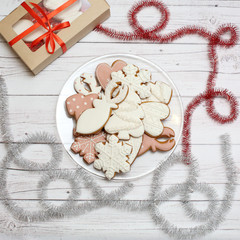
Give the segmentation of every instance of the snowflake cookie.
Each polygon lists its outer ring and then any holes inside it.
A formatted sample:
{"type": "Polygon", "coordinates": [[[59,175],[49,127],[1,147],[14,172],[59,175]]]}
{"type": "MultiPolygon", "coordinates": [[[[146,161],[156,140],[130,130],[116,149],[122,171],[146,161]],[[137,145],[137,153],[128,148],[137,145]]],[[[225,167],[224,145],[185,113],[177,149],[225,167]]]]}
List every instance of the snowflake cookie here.
{"type": "Polygon", "coordinates": [[[151,90],[149,85],[148,84],[151,80],[151,73],[147,70],[139,70],[135,65],[131,64],[130,64],[123,68],[123,71],[113,72],[111,75],[113,80],[118,81],[116,82],[121,82],[128,85],[130,89],[137,93],[141,99],[145,99],[151,96],[151,90]]]}
{"type": "Polygon", "coordinates": [[[85,136],[78,136],[75,140],[71,147],[71,150],[75,153],[79,153],[80,156],[82,156],[86,163],[90,164],[94,162],[96,159],[97,152],[96,152],[95,148],[95,144],[97,143],[106,141],[106,134],[103,132],[98,133],[100,134],[85,136]]]}
{"type": "Polygon", "coordinates": [[[119,142],[119,139],[114,135],[109,135],[107,138],[107,142],[103,143],[98,143],[95,145],[95,149],[99,154],[98,153],[98,158],[94,163],[94,167],[99,170],[101,170],[105,172],[105,176],[110,180],[116,175],[114,174],[121,172],[125,173],[130,171],[129,156],[130,155],[132,151],[132,147],[128,144],[121,142],[119,142]]]}

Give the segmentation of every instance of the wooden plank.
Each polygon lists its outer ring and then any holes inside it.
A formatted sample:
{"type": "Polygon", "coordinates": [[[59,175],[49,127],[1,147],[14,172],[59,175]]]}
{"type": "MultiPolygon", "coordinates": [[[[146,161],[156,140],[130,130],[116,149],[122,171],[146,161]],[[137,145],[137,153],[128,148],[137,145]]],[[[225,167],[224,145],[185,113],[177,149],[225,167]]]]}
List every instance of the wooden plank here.
{"type": "MultiPolygon", "coordinates": [[[[135,239],[144,240],[150,238],[153,240],[159,240],[159,238],[164,238],[164,240],[168,240],[172,239],[165,234],[160,230],[156,229],[146,230],[139,229],[135,230],[121,230],[119,234],[116,230],[109,229],[105,231],[97,231],[97,235],[99,239],[111,240],[114,235],[115,240],[135,239]]],[[[71,230],[73,231],[69,233],[53,233],[49,236],[46,234],[44,234],[44,240],[77,240],[81,237],[87,240],[94,239],[96,236],[96,230],[75,231],[71,230]]],[[[234,240],[238,239],[239,234],[239,230],[232,230],[227,229],[225,230],[218,230],[213,234],[207,235],[207,240],[217,240],[223,238],[223,239],[234,240]]],[[[23,235],[29,240],[41,239],[42,235],[38,233],[34,232],[34,238],[32,235],[31,231],[28,236],[28,234],[23,235]]],[[[9,240],[9,236],[0,234],[2,240],[9,240]]]]}
{"type": "MultiPolygon", "coordinates": [[[[121,230],[119,233],[115,230],[109,229],[105,231],[98,230],[97,235],[99,239],[111,240],[113,235],[116,240],[135,239],[144,240],[150,238],[153,240],[159,240],[160,238],[164,238],[164,240],[168,240],[173,239],[164,234],[161,230],[157,229],[145,230],[140,229],[134,230],[121,230]]],[[[96,230],[87,230],[83,231],[79,230],[73,230],[68,233],[57,233],[59,232],[52,233],[49,237],[46,233],[43,235],[34,231],[27,234],[22,234],[18,233],[18,236],[23,236],[29,240],[41,239],[42,236],[46,240],[77,240],[81,237],[87,240],[96,238],[96,230]]],[[[207,235],[207,240],[217,240],[223,238],[223,239],[234,240],[238,239],[239,234],[239,230],[226,229],[222,230],[218,230],[213,234],[207,235]]],[[[9,240],[9,235],[0,234],[1,240],[9,240]]],[[[14,233],[10,234],[14,236],[14,233]]]]}
{"type": "MultiPolygon", "coordinates": [[[[54,235],[56,239],[65,239],[69,237],[68,239],[76,239],[80,237],[85,237],[85,234],[90,234],[87,239],[95,238],[94,236],[98,235],[99,239],[113,239],[108,236],[115,234],[117,239],[127,239],[128,235],[125,233],[130,233],[130,235],[142,233],[147,239],[153,236],[164,236],[164,239],[170,239],[165,237],[161,229],[154,224],[150,216],[147,212],[137,213],[139,212],[130,212],[108,208],[103,208],[96,211],[88,213],[83,216],[67,218],[57,220],[53,220],[41,223],[19,223],[13,220],[11,221],[20,227],[14,230],[20,233],[25,230],[25,234],[36,234],[41,238],[46,235],[50,238],[54,235]]],[[[172,222],[181,227],[193,227],[199,224],[186,217],[179,203],[169,203],[162,205],[161,212],[172,222]]],[[[212,235],[215,237],[218,231],[227,232],[231,236],[235,236],[234,233],[239,233],[239,210],[235,213],[232,209],[228,217],[224,223],[220,225],[218,230],[212,235]]],[[[29,201],[19,201],[18,203],[24,206],[28,206],[28,210],[31,211],[35,210],[36,203],[29,201]]],[[[240,209],[240,202],[233,202],[233,208],[240,209]]],[[[210,239],[209,234],[207,239],[210,239]]],[[[237,239],[236,237],[231,239],[237,239]]],[[[213,239],[218,239],[216,238],[210,238],[213,239]]]]}
{"type": "MultiPolygon", "coordinates": [[[[117,54],[124,53],[135,54],[143,57],[157,64],[165,70],[176,84],[182,96],[193,96],[198,94],[205,89],[206,80],[208,76],[209,66],[207,59],[207,50],[205,46],[194,46],[186,44],[181,47],[177,45],[165,45],[147,44],[143,47],[139,44],[134,45],[122,44],[100,44],[87,43],[83,44],[79,44],[79,47],[70,49],[65,55],[58,59],[39,74],[34,77],[19,59],[14,57],[14,53],[8,48],[0,47],[0,55],[5,57],[0,57],[1,73],[7,82],[9,94],[12,95],[58,95],[62,87],[70,75],[79,67],[88,61],[94,58],[102,55],[115,53],[117,54]],[[98,48],[98,54],[95,53],[98,48]],[[33,86],[30,89],[29,85],[33,86]]],[[[240,56],[238,56],[238,51],[239,47],[224,51],[219,51],[219,58],[220,62],[219,69],[220,72],[217,81],[217,86],[222,88],[226,87],[230,90],[232,90],[235,95],[240,96],[240,82],[238,81],[240,73],[240,56]]]]}

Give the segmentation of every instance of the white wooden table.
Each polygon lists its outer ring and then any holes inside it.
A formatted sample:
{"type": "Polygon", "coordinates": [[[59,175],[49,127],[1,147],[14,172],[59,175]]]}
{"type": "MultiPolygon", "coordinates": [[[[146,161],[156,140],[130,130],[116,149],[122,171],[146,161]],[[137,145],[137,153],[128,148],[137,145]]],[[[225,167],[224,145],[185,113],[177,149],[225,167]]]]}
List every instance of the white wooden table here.
{"type": "MultiPolygon", "coordinates": [[[[206,42],[198,37],[186,37],[171,44],[161,45],[142,41],[138,42],[124,43],[110,39],[95,32],[92,32],[37,76],[33,76],[4,41],[0,37],[0,73],[6,80],[8,91],[11,128],[16,141],[33,132],[41,130],[57,135],[55,119],[55,109],[59,93],[69,75],[77,68],[91,59],[105,54],[122,53],[130,53],[144,57],[159,65],[169,73],[179,90],[185,107],[193,97],[204,90],[209,68],[207,53],[206,42]]],[[[125,212],[106,207],[87,214],[81,217],[69,218],[40,223],[25,223],[15,220],[0,203],[0,240],[27,239],[31,240],[42,239],[69,239],[122,239],[170,239],[163,232],[156,227],[147,213],[125,212]]],[[[221,197],[223,193],[225,178],[220,152],[220,135],[230,133],[232,144],[232,155],[240,171],[240,123],[239,119],[232,124],[221,126],[215,123],[207,116],[204,106],[200,106],[193,115],[192,134],[193,154],[199,159],[201,173],[199,181],[210,183],[214,187],[221,197]]],[[[185,25],[196,24],[206,27],[213,31],[221,24],[230,22],[240,26],[240,0],[235,0],[170,0],[164,1],[171,13],[170,21],[166,31],[171,31],[185,25]]],[[[12,166],[8,171],[8,187],[12,197],[21,205],[31,210],[35,209],[38,203],[36,185],[42,173],[31,172],[12,166]]],[[[218,50],[220,65],[217,86],[221,88],[227,88],[231,91],[240,99],[240,45],[228,50],[218,50]]],[[[240,189],[238,184],[232,208],[227,217],[226,221],[212,234],[208,235],[205,239],[232,239],[239,239],[240,233],[240,189]]],[[[123,30],[129,30],[126,15],[134,1],[128,0],[108,0],[112,10],[112,17],[103,25],[123,30]]],[[[174,199],[165,205],[163,211],[167,217],[175,223],[184,226],[191,226],[191,221],[185,216],[178,199],[174,199]]],[[[125,199],[138,200],[147,199],[152,176],[151,174],[134,182],[135,188],[125,199]]],[[[65,182],[56,182],[56,184],[49,184],[48,191],[49,199],[55,202],[64,201],[71,190],[65,182]]],[[[186,168],[176,166],[169,171],[163,181],[166,186],[183,181],[186,175],[186,168]]],[[[24,154],[35,161],[41,162],[48,157],[49,153],[43,145],[37,145],[28,149],[24,154]]],[[[158,21],[159,15],[155,9],[147,9],[140,14],[143,24],[149,26],[158,21]]],[[[0,20],[9,13],[23,1],[21,0],[1,0],[0,20]]],[[[65,169],[74,169],[75,165],[65,152],[61,167],[65,169]]],[[[216,100],[216,107],[223,113],[228,113],[230,107],[222,100],[216,100]]],[[[111,183],[99,180],[99,184],[107,191],[112,190],[121,183],[111,183]]],[[[196,206],[207,206],[204,198],[200,195],[196,195],[192,200],[196,206]]],[[[87,189],[83,189],[79,202],[94,199],[87,189]]],[[[4,143],[0,135],[0,159],[5,155],[6,151],[4,143]]],[[[181,143],[176,150],[181,151],[181,143]]]]}

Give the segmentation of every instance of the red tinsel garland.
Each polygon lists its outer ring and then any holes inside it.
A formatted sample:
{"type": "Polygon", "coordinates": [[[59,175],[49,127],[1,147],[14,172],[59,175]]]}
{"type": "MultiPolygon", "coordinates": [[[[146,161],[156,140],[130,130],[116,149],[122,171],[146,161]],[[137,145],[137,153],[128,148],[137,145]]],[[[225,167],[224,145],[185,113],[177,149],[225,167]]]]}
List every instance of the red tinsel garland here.
{"type": "Polygon", "coordinates": [[[156,43],[169,43],[187,35],[199,35],[208,41],[208,54],[211,70],[207,81],[206,90],[201,94],[195,97],[187,107],[185,111],[183,133],[183,150],[182,148],[185,163],[190,164],[191,146],[191,121],[194,110],[203,102],[206,101],[206,109],[208,114],[212,119],[221,124],[230,123],[237,119],[238,115],[238,103],[236,98],[226,89],[217,89],[215,88],[218,69],[218,59],[216,51],[216,47],[220,47],[229,48],[237,44],[238,38],[237,28],[230,24],[220,26],[214,34],[204,28],[196,26],[186,26],[168,34],[162,35],[159,32],[165,28],[169,20],[169,12],[165,5],[161,2],[156,0],[145,0],[147,1],[142,1],[134,5],[128,14],[129,23],[133,29],[133,32],[122,32],[99,25],[96,29],[96,31],[103,33],[109,37],[127,41],[144,39],[156,43]],[[161,18],[157,25],[149,29],[144,29],[137,19],[137,14],[143,9],[148,7],[155,7],[161,14],[161,18]],[[216,111],[214,104],[214,99],[217,97],[225,98],[230,105],[231,109],[229,116],[223,116],[216,111]],[[232,36],[226,40],[221,37],[228,32],[232,36]]]}

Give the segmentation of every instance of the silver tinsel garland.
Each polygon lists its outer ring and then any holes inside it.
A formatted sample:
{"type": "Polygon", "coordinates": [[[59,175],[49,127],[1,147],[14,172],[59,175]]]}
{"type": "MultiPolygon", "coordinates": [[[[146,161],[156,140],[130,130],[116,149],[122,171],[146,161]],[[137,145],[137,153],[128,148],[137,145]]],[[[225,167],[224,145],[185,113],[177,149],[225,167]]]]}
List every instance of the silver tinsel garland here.
{"type": "Polygon", "coordinates": [[[221,137],[222,145],[222,160],[225,167],[227,179],[223,200],[218,202],[218,197],[213,187],[205,183],[198,183],[198,167],[197,160],[192,157],[192,163],[189,167],[188,179],[183,183],[174,185],[162,191],[162,181],[165,173],[175,164],[183,164],[183,160],[181,154],[174,154],[157,169],[154,174],[148,200],[140,201],[122,200],[123,197],[133,189],[134,185],[131,183],[125,183],[116,190],[110,193],[106,193],[97,183],[96,179],[81,168],[71,171],[57,169],[62,159],[62,146],[56,142],[55,138],[46,133],[38,133],[28,137],[19,143],[15,143],[9,127],[9,117],[8,110],[7,91],[5,82],[1,77],[0,82],[0,124],[3,141],[6,142],[7,152],[6,156],[2,159],[0,167],[0,196],[5,207],[17,220],[31,222],[37,222],[72,216],[78,216],[106,206],[128,211],[144,211],[150,214],[156,225],[163,231],[171,237],[184,240],[198,238],[210,233],[217,229],[229,210],[233,197],[235,191],[236,175],[234,162],[231,156],[230,147],[230,138],[227,134],[221,137]],[[7,169],[13,163],[27,170],[42,170],[46,171],[38,183],[40,209],[35,212],[31,212],[19,206],[12,200],[7,188],[7,169]],[[165,202],[173,198],[177,195],[181,197],[181,204],[187,216],[194,221],[204,222],[202,224],[192,228],[180,228],[168,221],[161,213],[161,205],[165,202]],[[46,188],[51,182],[59,179],[63,179],[69,182],[72,190],[67,201],[58,207],[46,201],[47,197],[46,188]],[[33,162],[23,158],[22,153],[32,142],[48,144],[52,150],[52,155],[51,160],[47,163],[42,164],[33,162]],[[196,191],[204,194],[209,201],[208,208],[203,211],[196,209],[190,199],[190,194],[196,191]],[[80,195],[80,184],[91,190],[96,202],[89,201],[82,204],[77,204],[77,199],[80,195]]]}

